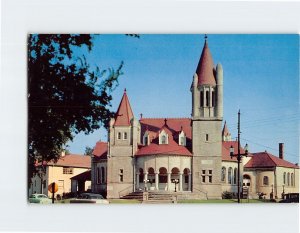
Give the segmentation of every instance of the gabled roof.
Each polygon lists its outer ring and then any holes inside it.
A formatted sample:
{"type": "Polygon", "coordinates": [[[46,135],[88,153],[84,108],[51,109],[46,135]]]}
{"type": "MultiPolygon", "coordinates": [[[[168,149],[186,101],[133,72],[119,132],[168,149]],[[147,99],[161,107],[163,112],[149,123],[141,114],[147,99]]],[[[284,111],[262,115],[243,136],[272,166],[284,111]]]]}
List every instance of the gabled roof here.
{"type": "MultiPolygon", "coordinates": [[[[230,147],[233,146],[235,155],[238,151],[238,142],[236,141],[223,141],[222,144],[222,161],[230,161],[237,162],[237,158],[235,157],[231,158],[230,155],[230,147]]],[[[241,147],[240,146],[240,151],[243,155],[245,152],[245,150],[241,147]]],[[[251,156],[251,154],[248,155],[251,156]]]]}
{"type": "Polygon", "coordinates": [[[281,167],[294,168],[298,168],[300,167],[296,165],[271,154],[267,152],[259,152],[257,153],[253,153],[253,155],[251,159],[248,163],[246,163],[244,167],[247,168],[256,168],[275,167],[281,167]]]}
{"type": "Polygon", "coordinates": [[[214,74],[214,66],[212,56],[209,49],[207,41],[205,39],[205,42],[200,59],[197,67],[196,72],[198,76],[198,86],[201,85],[216,85],[216,82],[214,74]]]}
{"type": "Polygon", "coordinates": [[[142,118],[140,120],[142,135],[146,132],[150,133],[149,134],[150,140],[150,144],[146,146],[140,146],[140,149],[137,151],[136,156],[153,155],[174,155],[191,156],[192,154],[188,147],[177,144],[179,143],[175,139],[182,130],[185,132],[187,138],[191,139],[191,120],[188,118],[142,118]],[[164,130],[168,135],[168,144],[160,144],[158,139],[159,133],[164,130]]]}
{"type": "MultiPolygon", "coordinates": [[[[167,125],[169,130],[173,133],[180,133],[182,129],[186,133],[186,137],[191,139],[192,136],[191,131],[191,119],[189,118],[166,118],[167,120],[167,125]]],[[[156,135],[159,130],[162,129],[165,124],[165,118],[141,118],[140,120],[142,135],[147,131],[149,132],[149,135],[156,135]]]]}
{"type": "MultiPolygon", "coordinates": [[[[62,157],[55,163],[54,161],[44,162],[43,161],[43,165],[50,166],[63,166],[70,167],[87,168],[91,168],[91,160],[90,156],[83,155],[69,154],[62,157]]],[[[38,165],[40,165],[39,163],[38,165]]]]}
{"type": "Polygon", "coordinates": [[[103,142],[99,141],[100,142],[97,142],[92,153],[93,154],[95,158],[100,159],[107,159],[108,144],[107,142],[103,142]]]}
{"type": "Polygon", "coordinates": [[[133,112],[131,108],[129,100],[126,93],[126,89],[125,88],[124,93],[117,111],[115,117],[115,121],[114,126],[130,126],[130,122],[133,117],[134,117],[133,112]]]}
{"type": "Polygon", "coordinates": [[[225,120],[224,126],[222,132],[222,136],[226,136],[230,135],[230,133],[227,127],[226,121],[225,120]]]}
{"type": "Polygon", "coordinates": [[[70,178],[70,179],[80,181],[91,181],[91,170],[90,170],[83,172],[77,175],[70,178]]]}

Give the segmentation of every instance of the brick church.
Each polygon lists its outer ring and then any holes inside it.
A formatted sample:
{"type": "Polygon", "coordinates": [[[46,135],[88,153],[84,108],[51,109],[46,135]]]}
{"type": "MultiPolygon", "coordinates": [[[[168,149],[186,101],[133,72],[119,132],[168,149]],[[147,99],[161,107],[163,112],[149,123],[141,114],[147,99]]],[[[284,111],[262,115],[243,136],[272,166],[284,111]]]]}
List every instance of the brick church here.
{"type": "MultiPolygon", "coordinates": [[[[92,192],[105,194],[109,198],[121,198],[133,192],[165,192],[169,193],[176,192],[188,199],[221,199],[224,192],[237,193],[237,159],[230,157],[230,147],[238,148],[238,142],[232,140],[225,121],[223,125],[223,69],[221,64],[214,65],[208,45],[206,38],[199,62],[193,77],[190,89],[192,98],[191,108],[192,112],[191,118],[136,118],[130,104],[128,94],[125,90],[114,118],[111,119],[108,134],[108,142],[98,142],[94,147],[91,170],[92,192]]],[[[279,157],[266,152],[252,153],[241,161],[241,185],[248,188],[250,198],[256,198],[260,192],[280,198],[281,193],[298,192],[299,172],[299,166],[284,160],[284,144],[280,143],[279,157]]],[[[240,147],[242,153],[244,148],[240,147]]]]}

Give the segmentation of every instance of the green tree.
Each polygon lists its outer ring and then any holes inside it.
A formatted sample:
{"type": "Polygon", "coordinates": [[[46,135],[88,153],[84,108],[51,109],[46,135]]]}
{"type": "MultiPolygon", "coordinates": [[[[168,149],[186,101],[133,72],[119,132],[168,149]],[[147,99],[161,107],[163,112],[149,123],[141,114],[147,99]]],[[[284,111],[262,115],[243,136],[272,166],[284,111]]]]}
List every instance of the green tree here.
{"type": "Polygon", "coordinates": [[[91,51],[93,43],[93,37],[89,35],[55,34],[32,34],[28,36],[28,156],[28,177],[30,178],[34,170],[34,163],[37,161],[49,161],[58,159],[64,146],[68,141],[73,139],[74,135],[80,132],[90,133],[102,126],[107,127],[110,119],[114,113],[109,110],[112,98],[111,93],[118,84],[118,78],[122,73],[123,62],[115,69],[102,70],[90,66],[83,55],[79,55],[81,50],[91,51]]]}
{"type": "Polygon", "coordinates": [[[92,148],[88,146],[86,146],[85,149],[84,155],[86,155],[91,156],[93,151],[93,148],[92,148]]]}

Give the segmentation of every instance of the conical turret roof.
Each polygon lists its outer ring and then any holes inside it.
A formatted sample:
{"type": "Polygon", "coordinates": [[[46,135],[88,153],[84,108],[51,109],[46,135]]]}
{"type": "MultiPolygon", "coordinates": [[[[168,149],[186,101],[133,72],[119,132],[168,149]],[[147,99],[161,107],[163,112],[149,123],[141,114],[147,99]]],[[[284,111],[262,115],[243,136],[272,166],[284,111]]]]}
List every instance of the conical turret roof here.
{"type": "Polygon", "coordinates": [[[230,135],[230,133],[227,127],[226,121],[225,120],[224,126],[222,132],[222,136],[226,136],[230,135]]]}
{"type": "Polygon", "coordinates": [[[129,100],[125,88],[124,93],[117,111],[115,117],[115,121],[114,126],[129,126],[130,124],[131,119],[134,117],[133,112],[131,108],[129,100]]]}
{"type": "Polygon", "coordinates": [[[205,42],[200,59],[197,67],[196,72],[198,76],[198,86],[201,85],[216,85],[216,81],[215,80],[213,66],[214,68],[212,56],[209,49],[207,40],[205,40],[205,42]]]}

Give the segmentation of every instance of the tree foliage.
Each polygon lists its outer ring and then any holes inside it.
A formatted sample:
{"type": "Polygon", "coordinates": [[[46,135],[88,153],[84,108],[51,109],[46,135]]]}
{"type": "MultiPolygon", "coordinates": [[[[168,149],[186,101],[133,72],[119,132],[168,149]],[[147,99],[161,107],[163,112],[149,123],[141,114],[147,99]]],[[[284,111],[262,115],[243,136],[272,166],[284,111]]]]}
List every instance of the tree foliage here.
{"type": "Polygon", "coordinates": [[[118,78],[122,73],[122,69],[123,63],[116,69],[101,70],[90,66],[83,55],[79,55],[81,50],[91,51],[93,37],[89,35],[55,34],[31,34],[28,38],[28,131],[29,171],[36,160],[43,161],[57,160],[64,146],[68,141],[73,139],[74,135],[80,132],[90,133],[102,126],[107,127],[110,119],[114,114],[109,110],[112,98],[111,93],[118,84],[118,78]]]}
{"type": "Polygon", "coordinates": [[[86,146],[85,149],[84,155],[92,156],[93,148],[92,148],[88,146],[86,146]]]}

